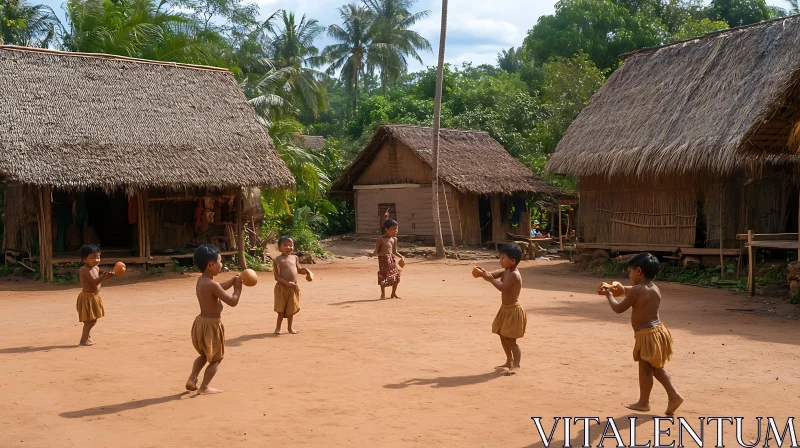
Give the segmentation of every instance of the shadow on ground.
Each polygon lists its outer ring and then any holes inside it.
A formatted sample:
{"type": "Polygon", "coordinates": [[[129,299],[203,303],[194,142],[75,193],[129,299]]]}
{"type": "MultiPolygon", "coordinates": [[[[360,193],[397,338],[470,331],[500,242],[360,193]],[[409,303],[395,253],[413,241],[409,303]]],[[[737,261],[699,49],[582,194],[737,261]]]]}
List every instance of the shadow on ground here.
{"type": "Polygon", "coordinates": [[[155,405],[162,404],[168,402],[178,400],[191,393],[187,391],[181,393],[163,397],[146,399],[111,405],[101,406],[80,410],[60,413],[59,416],[72,419],[113,414],[125,411],[133,410],[155,405]]]}
{"type": "Polygon", "coordinates": [[[474,375],[446,377],[427,378],[415,378],[407,380],[401,383],[384,385],[383,388],[394,389],[404,389],[411,386],[430,386],[434,388],[456,387],[480,384],[506,375],[504,370],[496,370],[491,372],[474,375]]]}

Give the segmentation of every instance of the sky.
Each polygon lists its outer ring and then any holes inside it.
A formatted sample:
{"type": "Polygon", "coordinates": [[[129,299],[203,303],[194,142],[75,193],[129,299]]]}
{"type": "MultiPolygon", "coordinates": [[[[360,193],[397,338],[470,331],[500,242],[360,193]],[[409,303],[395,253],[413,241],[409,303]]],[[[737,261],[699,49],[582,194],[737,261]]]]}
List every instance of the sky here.
{"type": "MultiPolygon", "coordinates": [[[[553,13],[556,0],[449,0],[448,17],[448,28],[445,57],[447,62],[459,65],[464,61],[471,61],[476,65],[484,63],[495,64],[497,55],[501,50],[519,46],[530,28],[534,25],[539,16],[553,13]]],[[[324,26],[341,22],[337,8],[351,0],[249,0],[259,5],[263,19],[277,9],[285,9],[317,19],[324,26]]],[[[414,63],[408,68],[412,71],[435,65],[438,57],[438,49],[441,14],[441,0],[419,0],[414,11],[430,10],[430,16],[417,24],[415,30],[429,40],[433,48],[431,52],[420,53],[424,64],[414,63]]],[[[64,16],[62,8],[63,0],[34,0],[30,3],[42,3],[51,7],[63,21],[64,16]]],[[[317,43],[319,50],[332,42],[327,36],[317,43]]]]}
{"type": "MultiPolygon", "coordinates": [[[[471,62],[475,65],[486,63],[495,65],[497,54],[502,50],[519,46],[530,28],[534,26],[540,16],[553,13],[557,0],[449,0],[445,61],[459,66],[464,62],[471,62]]],[[[350,0],[244,0],[256,2],[260,7],[262,19],[279,9],[286,9],[316,19],[324,26],[341,22],[337,8],[350,0]]],[[[424,63],[413,62],[408,69],[413,72],[428,66],[435,66],[437,61],[441,15],[441,0],[419,0],[414,11],[430,10],[430,16],[417,24],[414,29],[430,41],[433,48],[431,52],[420,53],[424,63]]],[[[63,0],[39,0],[32,3],[42,2],[52,7],[63,21],[64,16],[62,8],[63,0]]],[[[332,42],[326,35],[316,44],[320,50],[332,42]]],[[[789,4],[784,0],[768,0],[768,3],[786,8],[789,4]]]]}

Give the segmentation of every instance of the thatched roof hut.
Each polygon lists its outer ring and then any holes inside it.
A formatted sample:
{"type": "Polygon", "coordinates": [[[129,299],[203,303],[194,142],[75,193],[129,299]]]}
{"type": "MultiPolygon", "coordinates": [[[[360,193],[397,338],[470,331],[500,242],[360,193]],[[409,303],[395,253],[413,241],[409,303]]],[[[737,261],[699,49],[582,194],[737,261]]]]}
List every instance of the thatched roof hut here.
{"type": "Polygon", "coordinates": [[[264,186],[274,188],[293,188],[294,180],[230,72],[222,69],[138,60],[115,56],[58,52],[20,47],[0,46],[0,142],[0,172],[12,181],[61,188],[219,187],[264,186]]]}
{"type": "Polygon", "coordinates": [[[752,164],[754,156],[784,152],[793,126],[800,118],[797,106],[800,93],[800,57],[796,54],[800,44],[800,15],[722,31],[699,38],[627,54],[623,64],[598,91],[561,140],[546,168],[552,172],[577,175],[635,175],[642,177],[674,173],[709,172],[727,174],[752,164]]]}
{"type": "MultiPolygon", "coordinates": [[[[439,175],[443,185],[440,189],[440,204],[444,235],[447,240],[451,221],[453,230],[452,239],[459,244],[478,244],[487,240],[504,241],[511,230],[526,235],[530,232],[530,220],[524,198],[534,193],[553,195],[560,193],[559,189],[543,181],[510,154],[486,132],[478,131],[443,129],[440,134],[439,175]],[[512,229],[512,221],[518,222],[519,228],[512,229]]],[[[381,218],[388,209],[391,216],[401,222],[403,234],[429,239],[433,237],[432,189],[432,128],[404,125],[384,125],[379,128],[366,146],[335,183],[332,190],[339,193],[354,193],[356,212],[356,233],[362,235],[378,234],[381,218]]]]}
{"type": "MultiPolygon", "coordinates": [[[[543,181],[517,159],[512,156],[494,139],[487,132],[468,130],[441,129],[439,147],[439,177],[462,192],[483,195],[500,193],[504,194],[523,193],[540,193],[555,195],[561,192],[557,188],[543,181]]],[[[373,160],[385,141],[392,139],[404,144],[413,154],[430,167],[432,162],[432,128],[407,125],[384,125],[379,128],[367,145],[334,185],[333,190],[343,191],[351,189],[354,181],[373,160]]]]}
{"type": "Polygon", "coordinates": [[[636,250],[658,250],[722,254],[725,248],[738,251],[736,236],[750,229],[764,233],[781,233],[797,228],[797,194],[791,187],[795,180],[790,156],[800,149],[790,138],[800,119],[800,15],[714,33],[695,39],[627,54],[623,63],[596,94],[567,131],[547,166],[548,171],[579,176],[580,206],[579,235],[584,246],[636,250]]]}
{"type": "Polygon", "coordinates": [[[319,150],[323,149],[325,145],[325,141],[324,137],[320,136],[313,136],[296,133],[291,135],[292,144],[298,147],[313,150],[319,150]]]}
{"type": "Polygon", "coordinates": [[[293,188],[293,178],[230,72],[219,68],[176,64],[96,54],[73,53],[0,45],[0,180],[5,181],[6,198],[3,252],[41,263],[43,278],[52,278],[52,264],[75,261],[74,248],[86,243],[100,243],[104,253],[132,263],[157,263],[159,251],[166,260],[188,254],[193,246],[211,242],[244,263],[242,190],[246,187],[293,188]]]}

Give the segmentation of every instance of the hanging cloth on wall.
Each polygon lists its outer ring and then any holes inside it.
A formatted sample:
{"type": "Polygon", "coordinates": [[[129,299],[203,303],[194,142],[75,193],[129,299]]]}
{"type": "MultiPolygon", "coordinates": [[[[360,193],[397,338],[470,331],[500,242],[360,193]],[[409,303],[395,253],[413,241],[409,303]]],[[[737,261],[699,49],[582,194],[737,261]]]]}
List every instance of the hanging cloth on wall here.
{"type": "Polygon", "coordinates": [[[513,202],[514,210],[510,223],[514,226],[518,226],[520,224],[521,218],[522,213],[527,211],[527,206],[526,202],[524,198],[514,198],[513,202]]]}

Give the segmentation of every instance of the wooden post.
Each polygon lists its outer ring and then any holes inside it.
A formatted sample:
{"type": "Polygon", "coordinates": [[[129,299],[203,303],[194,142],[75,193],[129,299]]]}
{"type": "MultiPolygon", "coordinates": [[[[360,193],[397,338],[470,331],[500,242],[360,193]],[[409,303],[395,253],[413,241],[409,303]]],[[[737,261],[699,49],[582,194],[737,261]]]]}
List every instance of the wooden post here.
{"type": "Polygon", "coordinates": [[[563,251],[563,241],[562,220],[562,208],[561,202],[559,199],[557,208],[558,212],[558,217],[559,239],[559,243],[560,251],[564,252],[563,251]]]}
{"type": "MultiPolygon", "coordinates": [[[[800,195],[799,193],[798,202],[798,243],[800,243],[800,195]]],[[[800,249],[798,249],[798,261],[800,264],[800,249]]]]}
{"type": "Polygon", "coordinates": [[[52,228],[52,206],[50,197],[52,189],[48,186],[40,188],[40,218],[41,222],[40,229],[40,268],[42,276],[42,281],[52,282],[53,278],[53,274],[52,253],[53,249],[52,228]]]}
{"type": "Polygon", "coordinates": [[[142,206],[143,214],[140,218],[143,224],[144,246],[144,256],[147,261],[151,258],[151,241],[149,227],[149,192],[146,186],[141,190],[142,200],[142,206]]]}
{"type": "Polygon", "coordinates": [[[244,226],[243,213],[243,196],[240,188],[236,198],[236,211],[237,235],[236,233],[237,241],[237,248],[239,265],[240,265],[242,269],[247,269],[247,264],[244,252],[244,231],[243,224],[244,226]]]}
{"type": "Polygon", "coordinates": [[[141,189],[136,192],[137,199],[138,219],[138,226],[139,258],[145,258],[145,254],[146,252],[145,248],[146,238],[144,230],[145,230],[145,217],[143,203],[143,199],[141,189]]]}
{"type": "Polygon", "coordinates": [[[753,238],[753,230],[748,230],[747,242],[748,248],[748,291],[752,297],[755,292],[754,263],[755,263],[754,250],[752,246],[753,238]]]}
{"type": "Polygon", "coordinates": [[[724,278],[724,268],[723,245],[723,218],[724,196],[724,187],[721,191],[720,206],[719,219],[720,235],[719,248],[720,262],[720,266],[721,272],[720,279],[724,278]]]}

